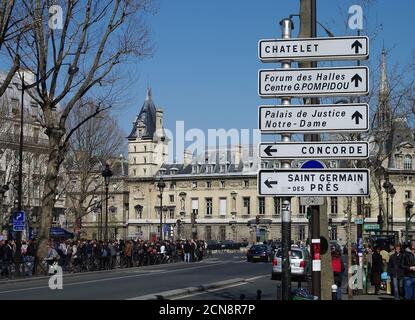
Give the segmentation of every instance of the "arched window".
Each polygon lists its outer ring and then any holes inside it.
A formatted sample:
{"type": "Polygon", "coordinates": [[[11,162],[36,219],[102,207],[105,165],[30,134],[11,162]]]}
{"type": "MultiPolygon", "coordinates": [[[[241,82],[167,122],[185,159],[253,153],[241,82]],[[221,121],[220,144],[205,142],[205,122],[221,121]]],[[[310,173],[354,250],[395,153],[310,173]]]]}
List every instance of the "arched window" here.
{"type": "Polygon", "coordinates": [[[408,155],[405,155],[404,160],[404,169],[412,169],[412,156],[408,155]]]}

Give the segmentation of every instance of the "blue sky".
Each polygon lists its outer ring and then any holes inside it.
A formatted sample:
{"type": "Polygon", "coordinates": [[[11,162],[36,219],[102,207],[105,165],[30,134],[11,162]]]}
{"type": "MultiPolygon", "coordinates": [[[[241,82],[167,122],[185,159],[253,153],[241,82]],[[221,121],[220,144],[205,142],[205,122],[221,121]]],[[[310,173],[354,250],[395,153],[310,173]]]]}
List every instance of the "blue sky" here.
{"type": "MultiPolygon", "coordinates": [[[[138,74],[138,81],[126,90],[129,103],[118,117],[122,128],[127,134],[131,129],[132,123],[145,98],[147,84],[152,88],[155,103],[165,109],[165,127],[174,129],[176,121],[184,120],[186,129],[195,128],[206,130],[210,128],[255,128],[257,124],[257,107],[261,104],[277,104],[279,100],[261,100],[257,94],[257,69],[279,67],[279,64],[261,64],[257,57],[257,42],[263,38],[279,38],[280,32],[279,21],[290,14],[299,12],[299,0],[160,0],[158,14],[148,18],[155,50],[153,56],[134,66],[134,74],[138,74]]],[[[415,44],[413,33],[415,22],[412,15],[415,10],[415,0],[378,0],[373,2],[366,15],[367,20],[361,34],[378,33],[370,43],[371,55],[369,64],[378,64],[382,43],[389,50],[388,65],[390,69],[398,62],[405,63],[414,54],[415,44]]],[[[355,34],[355,30],[348,30],[346,26],[347,12],[350,5],[359,4],[359,0],[351,1],[317,0],[317,17],[319,22],[326,26],[334,34],[338,36],[355,34]]],[[[318,36],[326,36],[323,29],[318,27],[318,36]]],[[[298,21],[295,17],[295,37],[299,29],[298,21]]]]}

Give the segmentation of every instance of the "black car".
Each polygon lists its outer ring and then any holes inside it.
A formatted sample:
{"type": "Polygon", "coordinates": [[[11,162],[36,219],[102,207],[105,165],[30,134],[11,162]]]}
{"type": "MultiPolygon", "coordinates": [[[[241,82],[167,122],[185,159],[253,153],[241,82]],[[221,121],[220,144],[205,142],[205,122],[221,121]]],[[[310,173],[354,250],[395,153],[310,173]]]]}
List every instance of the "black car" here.
{"type": "Polygon", "coordinates": [[[271,261],[272,257],[272,250],[271,246],[265,245],[253,245],[247,252],[247,261],[249,262],[253,262],[258,261],[267,262],[271,261]]]}

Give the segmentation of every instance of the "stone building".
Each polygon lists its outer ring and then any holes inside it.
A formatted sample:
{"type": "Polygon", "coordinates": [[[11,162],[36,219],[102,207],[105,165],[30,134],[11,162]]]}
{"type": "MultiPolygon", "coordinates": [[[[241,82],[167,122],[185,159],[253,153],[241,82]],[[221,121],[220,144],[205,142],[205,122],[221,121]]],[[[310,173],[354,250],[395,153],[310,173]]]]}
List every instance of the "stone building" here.
{"type": "MultiPolygon", "coordinates": [[[[12,212],[17,206],[17,197],[19,162],[20,124],[22,105],[22,88],[20,76],[16,74],[5,93],[0,99],[0,186],[7,186],[0,195],[0,231],[6,236],[12,212]]],[[[23,99],[23,115],[24,119],[23,132],[23,191],[22,203],[26,216],[26,229],[23,233],[23,238],[35,233],[38,226],[38,217],[43,191],[42,192],[48,154],[48,141],[41,124],[41,111],[35,100],[31,98],[26,89],[23,99]]],[[[53,219],[54,225],[61,225],[65,219],[65,197],[63,193],[57,192],[60,194],[53,211],[53,219]]],[[[25,84],[27,85],[33,82],[33,74],[20,69],[19,74],[24,74],[25,84]]],[[[6,75],[0,73],[0,82],[6,75]]]]}

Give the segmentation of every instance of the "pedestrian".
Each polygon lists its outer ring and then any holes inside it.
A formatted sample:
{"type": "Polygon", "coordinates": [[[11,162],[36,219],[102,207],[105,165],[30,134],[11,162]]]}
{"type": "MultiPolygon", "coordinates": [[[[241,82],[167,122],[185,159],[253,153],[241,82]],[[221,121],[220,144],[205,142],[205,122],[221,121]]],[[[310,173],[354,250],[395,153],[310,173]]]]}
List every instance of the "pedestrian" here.
{"type": "Polygon", "coordinates": [[[191,247],[189,241],[190,240],[186,240],[186,242],[185,242],[183,247],[184,255],[184,261],[186,262],[190,262],[191,251],[191,247]]]}
{"type": "Polygon", "coordinates": [[[372,277],[371,282],[375,287],[375,295],[378,295],[381,283],[381,275],[383,271],[383,261],[380,252],[381,251],[379,247],[376,247],[374,252],[372,256],[372,277]]]}
{"type": "Polygon", "coordinates": [[[334,247],[333,246],[331,250],[332,262],[333,275],[334,283],[335,283],[337,287],[337,292],[336,297],[337,301],[342,299],[342,282],[345,269],[345,267],[343,263],[342,262],[341,256],[341,252],[334,247]]]}
{"type": "Polygon", "coordinates": [[[402,267],[402,257],[403,257],[400,244],[396,244],[394,248],[392,255],[389,256],[388,271],[392,282],[392,290],[395,300],[399,300],[402,295],[402,289],[403,275],[404,271],[402,267]]]}
{"type": "Polygon", "coordinates": [[[127,267],[132,267],[132,245],[131,241],[127,241],[127,243],[125,249],[125,255],[127,267]]]}
{"type": "Polygon", "coordinates": [[[409,248],[408,246],[405,251],[404,255],[402,259],[402,267],[404,271],[404,280],[405,296],[405,300],[415,300],[415,240],[411,240],[409,248]]]}
{"type": "Polygon", "coordinates": [[[7,239],[2,246],[1,255],[0,257],[2,261],[2,265],[1,276],[5,276],[10,277],[10,265],[12,264],[13,258],[13,248],[11,244],[7,239]]]}
{"type": "Polygon", "coordinates": [[[35,262],[36,249],[35,242],[34,240],[30,240],[26,250],[25,260],[25,264],[27,268],[27,275],[29,276],[33,275],[34,268],[35,262]]]}

